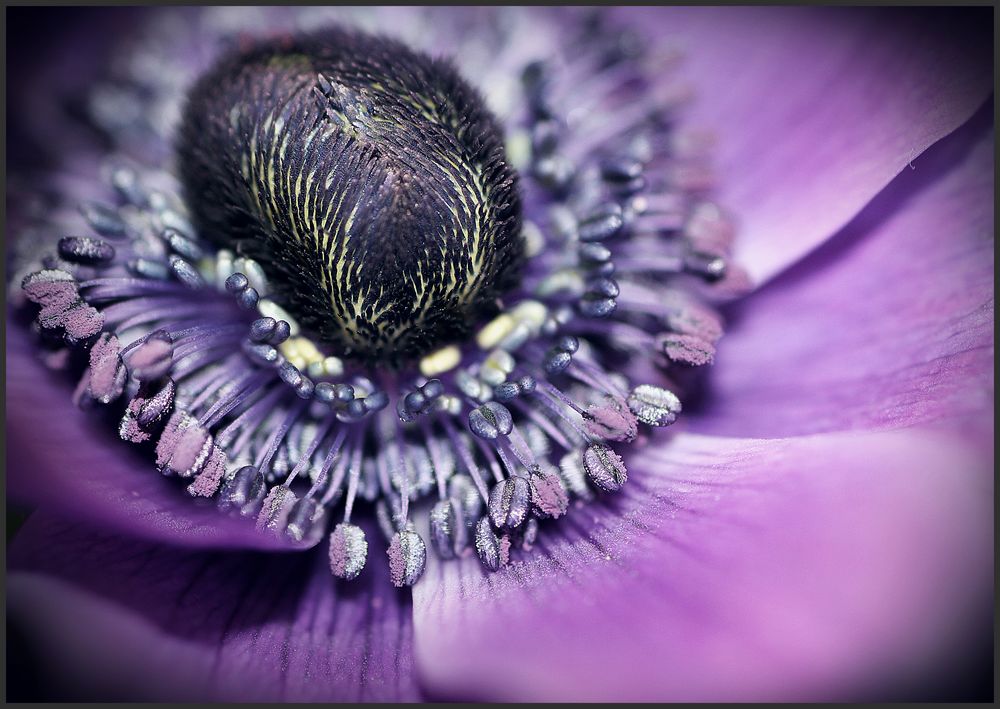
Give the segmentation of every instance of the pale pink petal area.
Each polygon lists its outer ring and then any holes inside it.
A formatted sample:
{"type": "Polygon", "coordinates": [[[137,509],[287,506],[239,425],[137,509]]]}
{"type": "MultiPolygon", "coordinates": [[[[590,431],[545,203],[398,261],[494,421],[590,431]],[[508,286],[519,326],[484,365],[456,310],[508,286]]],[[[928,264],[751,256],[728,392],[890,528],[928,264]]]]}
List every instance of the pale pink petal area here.
{"type": "Polygon", "coordinates": [[[118,438],[116,420],[99,410],[83,411],[72,404],[73,384],[63,372],[49,370],[41,361],[38,349],[26,327],[8,320],[6,347],[6,432],[8,444],[6,456],[7,494],[16,502],[55,511],[71,519],[90,520],[127,535],[185,546],[279,549],[297,548],[290,540],[255,531],[253,520],[221,514],[209,500],[189,497],[181,480],[165,478],[157,471],[151,450],[142,451],[118,438]]]}
{"type": "Polygon", "coordinates": [[[696,93],[682,126],[710,130],[716,137],[714,160],[720,182],[716,200],[735,215],[740,225],[735,257],[756,282],[763,282],[807,253],[847,223],[878,192],[931,145],[964,123],[988,97],[992,89],[992,13],[984,8],[959,14],[953,9],[797,8],[624,8],[620,12],[662,45],[675,46],[684,54],[678,74],[696,93]]]}
{"type": "Polygon", "coordinates": [[[925,430],[871,434],[842,433],[783,440],[740,440],[681,435],[630,459],[631,476],[612,512],[588,506],[559,527],[568,530],[563,538],[545,537],[534,553],[493,575],[484,574],[475,558],[435,565],[414,592],[415,640],[418,668],[425,685],[438,696],[522,700],[762,700],[855,698],[941,673],[966,660],[969,638],[992,637],[993,507],[992,440],[969,440],[925,430]]]}
{"type": "Polygon", "coordinates": [[[325,548],[302,554],[191,550],[138,541],[101,529],[69,524],[56,518],[42,516],[30,518],[11,546],[7,582],[8,623],[13,623],[25,639],[45,698],[66,700],[245,701],[398,701],[416,699],[418,692],[412,668],[412,622],[409,602],[390,585],[386,564],[375,558],[354,583],[338,583],[330,574],[325,548]]]}
{"type": "Polygon", "coordinates": [[[994,402],[994,140],[988,114],[968,125],[923,155],[867,207],[849,226],[820,250],[752,296],[735,311],[708,378],[709,396],[705,406],[685,417],[693,430],[720,435],[778,437],[831,430],[889,428],[938,421],[956,427],[981,426],[992,431],[994,402]]]}

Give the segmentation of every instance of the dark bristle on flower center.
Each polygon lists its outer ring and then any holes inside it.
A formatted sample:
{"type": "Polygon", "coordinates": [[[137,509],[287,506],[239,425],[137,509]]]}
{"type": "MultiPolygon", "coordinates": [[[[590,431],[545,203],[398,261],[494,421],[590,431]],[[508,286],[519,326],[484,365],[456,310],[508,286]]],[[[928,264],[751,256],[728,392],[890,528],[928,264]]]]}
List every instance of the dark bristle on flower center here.
{"type": "MultiPolygon", "coordinates": [[[[349,581],[364,572],[376,525],[393,585],[410,586],[422,576],[430,553],[443,560],[475,556],[492,572],[510,564],[555,526],[546,522],[629,484],[624,446],[678,420],[691,371],[711,362],[724,327],[714,305],[738,293],[746,278],[729,259],[733,232],[726,215],[707,197],[710,184],[702,143],[679,128],[683,95],[664,80],[672,58],[606,22],[584,21],[553,34],[547,57],[525,56],[517,22],[535,22],[513,11],[509,24],[469,30],[462,79],[455,67],[390,40],[338,28],[241,44],[183,92],[174,87],[150,88],[136,68],[134,103],[180,106],[180,125],[160,137],[172,146],[177,166],[140,164],[115,151],[106,164],[107,199],[80,204],[72,234],[43,223],[45,249],[20,268],[16,295],[31,312],[49,366],[83,372],[73,397],[78,406],[115,412],[120,439],[145,447],[158,470],[228,514],[253,517],[259,531],[306,549],[324,538],[332,575],[349,581]]],[[[122,117],[94,109],[110,136],[149,135],[141,109],[122,117]]]]}
{"type": "Polygon", "coordinates": [[[520,200],[515,173],[505,159],[502,132],[476,91],[446,62],[433,60],[391,40],[337,30],[324,30],[313,34],[266,42],[226,58],[200,80],[190,92],[179,135],[178,162],[187,203],[201,235],[259,261],[288,312],[340,355],[381,363],[405,362],[467,334],[473,326],[497,311],[497,299],[517,283],[523,259],[520,200]]]}

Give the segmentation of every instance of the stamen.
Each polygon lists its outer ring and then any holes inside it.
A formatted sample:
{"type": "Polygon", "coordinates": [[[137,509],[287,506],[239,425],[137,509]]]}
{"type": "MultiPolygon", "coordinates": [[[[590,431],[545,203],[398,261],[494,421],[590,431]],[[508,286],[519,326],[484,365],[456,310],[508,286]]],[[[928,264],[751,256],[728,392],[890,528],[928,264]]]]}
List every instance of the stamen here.
{"type": "Polygon", "coordinates": [[[531,486],[526,478],[519,476],[512,476],[494,486],[489,496],[489,516],[495,527],[503,529],[513,529],[519,526],[525,521],[530,510],[532,498],[531,493],[531,486]]]}
{"type": "Polygon", "coordinates": [[[329,556],[331,572],[337,577],[347,580],[355,579],[364,568],[367,559],[368,545],[363,529],[345,522],[337,525],[330,536],[329,545],[329,556]]]}
{"type": "Polygon", "coordinates": [[[434,505],[430,513],[430,528],[432,545],[440,558],[447,560],[457,557],[467,544],[466,533],[466,524],[462,518],[459,504],[453,499],[442,499],[434,505]]]}
{"type": "Polygon", "coordinates": [[[60,239],[57,245],[59,256],[68,261],[84,265],[91,265],[107,264],[115,258],[115,250],[113,246],[105,241],[91,237],[65,237],[60,239]]]}
{"type": "Polygon", "coordinates": [[[402,530],[394,535],[387,552],[389,558],[390,578],[395,587],[412,586],[423,574],[426,562],[426,547],[423,541],[417,533],[411,530],[402,530]]]}
{"type": "Polygon", "coordinates": [[[544,518],[557,518],[565,514],[568,508],[568,495],[562,482],[557,473],[537,467],[531,470],[529,479],[531,490],[531,500],[535,514],[544,518]]]}
{"type": "Polygon", "coordinates": [[[510,541],[505,535],[502,539],[494,532],[487,517],[481,517],[476,525],[475,534],[475,544],[477,553],[484,566],[490,571],[496,571],[507,564],[509,560],[510,541]]]}
{"type": "Polygon", "coordinates": [[[599,443],[593,443],[585,450],[583,458],[584,468],[588,477],[592,482],[603,490],[610,492],[615,492],[623,486],[627,479],[627,473],[624,462],[618,454],[608,447],[599,443]]]}
{"type": "Polygon", "coordinates": [[[633,389],[628,399],[628,405],[630,409],[641,422],[649,426],[658,427],[666,426],[674,422],[681,410],[681,402],[676,395],[664,388],[651,385],[639,385],[633,389]]]}

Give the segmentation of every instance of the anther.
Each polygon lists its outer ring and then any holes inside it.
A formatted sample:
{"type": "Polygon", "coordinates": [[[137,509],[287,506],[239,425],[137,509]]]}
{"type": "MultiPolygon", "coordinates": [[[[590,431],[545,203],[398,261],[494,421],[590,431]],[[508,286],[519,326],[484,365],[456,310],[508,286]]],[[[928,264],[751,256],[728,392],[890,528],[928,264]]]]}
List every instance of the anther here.
{"type": "Polygon", "coordinates": [[[245,290],[249,287],[249,279],[243,273],[237,272],[230,275],[225,282],[225,287],[228,292],[233,294],[237,294],[245,290]]]}
{"type": "Polygon", "coordinates": [[[347,384],[339,383],[334,386],[334,398],[338,401],[344,403],[349,403],[355,399],[355,391],[353,386],[347,384]]]}
{"type": "Polygon", "coordinates": [[[69,236],[60,239],[57,246],[60,257],[74,263],[93,266],[107,264],[115,258],[115,249],[110,243],[96,238],[83,236],[79,237],[69,236]]]}
{"type": "Polygon", "coordinates": [[[328,382],[320,382],[315,385],[314,395],[317,400],[325,404],[333,404],[338,403],[337,391],[336,386],[328,382]]]}
{"type": "Polygon", "coordinates": [[[426,547],[422,539],[415,531],[405,529],[394,534],[387,550],[387,554],[389,558],[390,576],[393,585],[397,587],[412,586],[423,574],[426,563],[426,547]]]}
{"type": "Polygon", "coordinates": [[[310,399],[314,393],[315,385],[312,380],[305,376],[302,376],[298,384],[293,387],[297,396],[302,399],[310,399]]]}
{"type": "Polygon", "coordinates": [[[479,518],[475,528],[475,545],[478,557],[483,565],[490,571],[495,572],[502,566],[507,564],[509,560],[509,541],[505,538],[501,539],[494,531],[487,516],[479,518]]]}
{"type": "Polygon", "coordinates": [[[368,412],[362,399],[354,399],[348,403],[345,408],[345,414],[352,419],[362,419],[368,412]]]}
{"type": "Polygon", "coordinates": [[[89,355],[90,366],[88,372],[88,393],[92,399],[102,404],[108,404],[119,397],[124,390],[127,374],[121,360],[118,338],[107,333],[102,333],[91,348],[89,355]]]}
{"type": "Polygon", "coordinates": [[[559,474],[568,492],[579,498],[586,500],[592,499],[593,494],[586,482],[586,476],[582,462],[582,456],[580,450],[570,450],[561,458],[559,465],[559,474]]]}
{"type": "Polygon", "coordinates": [[[213,445],[207,461],[192,483],[186,487],[188,494],[194,497],[211,497],[216,493],[225,474],[227,462],[227,457],[221,448],[217,445],[213,445]]]}
{"type": "Polygon", "coordinates": [[[557,472],[553,470],[544,470],[536,466],[531,471],[529,475],[529,481],[531,488],[531,494],[532,508],[539,517],[548,518],[557,518],[565,514],[568,508],[568,495],[564,485],[557,472]]]}
{"type": "Polygon", "coordinates": [[[284,485],[276,485],[267,493],[256,521],[256,529],[260,531],[267,530],[273,532],[279,532],[286,527],[290,513],[297,501],[297,497],[293,491],[284,485]]]}
{"type": "Polygon", "coordinates": [[[181,256],[191,261],[198,261],[204,257],[204,251],[197,243],[184,234],[172,227],[167,227],[160,233],[161,238],[169,245],[172,250],[181,256]]]}
{"type": "Polygon", "coordinates": [[[603,298],[610,299],[614,299],[618,297],[620,293],[619,285],[614,279],[599,277],[589,281],[586,286],[588,299],[599,299],[603,298]]]}
{"type": "Polygon", "coordinates": [[[158,388],[152,384],[143,384],[129,403],[119,426],[119,435],[124,440],[136,443],[145,442],[152,437],[150,431],[172,413],[176,388],[173,379],[168,379],[158,388]]]}
{"type": "Polygon", "coordinates": [[[127,355],[127,365],[132,376],[142,382],[153,381],[159,379],[168,373],[172,367],[173,349],[172,337],[166,330],[157,330],[149,335],[127,355]]]}
{"type": "Polygon", "coordinates": [[[172,208],[164,208],[159,210],[158,215],[160,222],[165,229],[171,229],[183,235],[194,234],[194,228],[188,219],[183,216],[172,208]]]}
{"type": "Polygon", "coordinates": [[[294,388],[298,386],[302,380],[301,372],[292,364],[286,361],[278,366],[278,374],[282,381],[294,388]]]}
{"type": "Polygon", "coordinates": [[[275,330],[276,322],[272,317],[263,317],[253,321],[250,327],[250,339],[255,342],[266,342],[271,336],[275,330]]]}
{"type": "Polygon", "coordinates": [[[334,576],[347,580],[353,580],[361,573],[367,560],[368,544],[363,530],[355,525],[344,522],[335,527],[329,538],[329,558],[331,570],[334,576]]]}
{"type": "Polygon", "coordinates": [[[432,401],[440,396],[444,393],[444,387],[440,379],[430,379],[420,387],[420,391],[428,402],[432,401]]]}
{"type": "Polygon", "coordinates": [[[194,417],[185,412],[176,411],[161,434],[156,447],[157,466],[164,475],[177,475],[184,478],[190,477],[197,473],[206,461],[213,442],[212,434],[208,429],[200,425],[194,417]]]}
{"type": "Polygon", "coordinates": [[[432,544],[439,557],[443,559],[451,559],[459,554],[466,544],[467,527],[462,517],[459,503],[450,499],[444,499],[435,504],[430,513],[430,531],[432,544]]]}
{"type": "Polygon", "coordinates": [[[531,486],[526,478],[519,476],[512,476],[494,486],[490,493],[488,505],[490,519],[497,528],[504,529],[513,529],[521,525],[526,519],[530,511],[532,501],[531,486]]]}
{"type": "Polygon", "coordinates": [[[288,516],[286,531],[289,537],[296,541],[300,542],[311,536],[314,531],[323,527],[322,522],[325,516],[325,509],[313,496],[306,496],[295,503],[288,516]]]}
{"type": "Polygon", "coordinates": [[[266,489],[264,474],[251,464],[240,468],[230,477],[225,481],[219,493],[217,504],[221,510],[238,509],[245,515],[253,512],[263,499],[266,489]]]}
{"type": "Polygon", "coordinates": [[[555,375],[561,373],[568,367],[572,360],[572,354],[564,350],[557,348],[551,348],[543,359],[543,369],[550,375],[555,375]]]}
{"type": "Polygon", "coordinates": [[[277,346],[286,341],[291,336],[291,328],[288,322],[284,320],[277,320],[274,328],[269,338],[270,343],[277,346]]]}
{"type": "Polygon", "coordinates": [[[148,198],[139,181],[138,176],[134,169],[124,166],[117,166],[111,170],[110,180],[111,184],[121,198],[132,205],[143,207],[148,203],[148,198]]]}
{"type": "Polygon", "coordinates": [[[502,402],[512,401],[520,395],[521,391],[520,385],[516,382],[512,382],[508,381],[494,387],[493,392],[495,400],[502,402]]]}
{"type": "Polygon", "coordinates": [[[22,289],[29,300],[43,307],[50,306],[60,306],[64,308],[76,302],[79,298],[78,287],[75,279],[69,272],[59,269],[47,269],[31,273],[22,280],[22,289]]]}
{"type": "Polygon", "coordinates": [[[598,443],[592,443],[585,451],[583,457],[584,468],[589,479],[598,487],[605,491],[612,492],[619,490],[627,480],[627,470],[621,457],[606,445],[598,443]]]}
{"type": "Polygon", "coordinates": [[[255,309],[259,301],[259,295],[256,289],[249,287],[237,293],[236,299],[239,306],[247,310],[255,309]]]}
{"type": "Polygon", "coordinates": [[[276,348],[268,344],[256,344],[244,341],[243,350],[252,361],[260,365],[268,366],[283,361],[283,358],[276,348]]]}
{"type": "Polygon", "coordinates": [[[666,426],[674,422],[681,411],[681,403],[677,396],[668,390],[663,388],[650,385],[640,385],[633,388],[627,400],[630,409],[642,423],[650,426],[659,427],[666,426]]]}
{"type": "Polygon", "coordinates": [[[611,251],[603,244],[591,242],[592,243],[583,243],[579,246],[578,251],[579,258],[584,265],[599,265],[608,262],[611,258],[611,251]]]}
{"type": "Polygon", "coordinates": [[[100,235],[109,238],[124,238],[127,232],[126,225],[119,214],[114,208],[100,202],[86,202],[80,205],[80,211],[90,226],[100,235]]]}
{"type": "Polygon", "coordinates": [[[167,265],[161,262],[143,258],[128,260],[127,267],[132,274],[148,279],[155,280],[165,280],[170,276],[170,271],[167,265]]]}
{"type": "Polygon", "coordinates": [[[483,504],[483,500],[476,486],[468,475],[455,475],[448,482],[448,497],[457,502],[461,518],[470,529],[479,517],[483,504]]]}
{"type": "Polygon", "coordinates": [[[384,408],[388,405],[389,401],[388,395],[382,391],[376,391],[369,394],[363,401],[366,412],[371,412],[380,410],[384,408]]]}
{"type": "Polygon", "coordinates": [[[616,310],[617,306],[617,302],[615,298],[609,297],[604,297],[600,294],[591,294],[587,293],[578,303],[578,308],[582,315],[592,318],[603,318],[608,316],[616,310]]]}
{"type": "Polygon", "coordinates": [[[194,289],[202,288],[206,285],[204,280],[200,274],[191,263],[179,256],[172,254],[169,258],[169,265],[174,276],[187,287],[194,289]]]}
{"type": "Polygon", "coordinates": [[[638,433],[636,416],[617,399],[608,398],[605,403],[588,407],[586,411],[586,430],[591,436],[605,440],[622,441],[632,441],[638,433]]]}
{"type": "Polygon", "coordinates": [[[510,533],[512,545],[529,552],[537,539],[539,526],[538,520],[532,516],[521,528],[510,533]]]}
{"type": "MultiPolygon", "coordinates": [[[[142,429],[148,429],[164,418],[171,409],[175,397],[176,385],[172,379],[167,379],[163,386],[152,395],[141,399],[142,403],[136,415],[136,422],[142,429]]],[[[143,389],[139,388],[141,394],[143,389]]]]}
{"type": "MultiPolygon", "coordinates": [[[[173,405],[176,389],[176,385],[172,379],[167,379],[163,386],[150,396],[144,397],[136,415],[136,422],[142,428],[148,430],[161,421],[170,413],[173,405]]],[[[142,386],[139,393],[143,392],[142,386]]]]}
{"type": "Polygon", "coordinates": [[[714,361],[715,347],[711,343],[695,335],[685,335],[668,333],[660,336],[660,345],[665,355],[673,362],[694,367],[710,364],[714,361]]]}
{"type": "Polygon", "coordinates": [[[619,205],[615,203],[609,203],[609,205],[593,214],[581,223],[578,229],[578,237],[581,242],[590,243],[603,241],[617,235],[622,229],[624,222],[622,211],[619,205]]]}
{"type": "Polygon", "coordinates": [[[64,329],[63,338],[66,343],[73,346],[90,341],[101,332],[104,325],[104,314],[86,303],[80,301],[73,306],[65,310],[58,318],[58,326],[64,329]]]}
{"type": "Polygon", "coordinates": [[[560,350],[567,353],[572,354],[578,351],[579,347],[579,340],[575,336],[569,335],[564,335],[557,342],[556,347],[560,350]]]}
{"type": "Polygon", "coordinates": [[[469,415],[469,427],[473,433],[483,439],[492,440],[501,435],[506,435],[510,433],[513,427],[513,420],[509,410],[501,404],[494,402],[488,402],[473,410],[469,415]]]}

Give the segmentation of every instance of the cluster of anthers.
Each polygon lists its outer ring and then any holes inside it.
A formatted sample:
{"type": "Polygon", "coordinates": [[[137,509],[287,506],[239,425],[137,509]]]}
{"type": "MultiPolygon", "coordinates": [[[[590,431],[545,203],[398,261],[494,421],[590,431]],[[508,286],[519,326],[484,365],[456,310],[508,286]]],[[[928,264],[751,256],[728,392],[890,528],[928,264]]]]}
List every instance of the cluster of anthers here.
{"type": "Polygon", "coordinates": [[[566,515],[571,501],[616,492],[628,478],[620,447],[638,437],[641,427],[667,427],[680,415],[679,380],[685,371],[711,362],[723,322],[712,305],[742,286],[745,276],[729,263],[732,225],[707,196],[711,182],[703,150],[675,127],[684,92],[661,76],[669,61],[620,29],[588,20],[547,54],[509,68],[516,51],[494,58],[518,78],[518,91],[502,119],[507,159],[518,173],[525,212],[520,225],[525,258],[521,283],[502,296],[498,313],[477,324],[467,340],[449,342],[397,368],[344,356],[295,317],[267,264],[225,248],[201,233],[166,169],[113,158],[105,171],[116,198],[83,204],[79,210],[90,231],[63,236],[20,283],[24,297],[39,307],[35,321],[42,345],[79,359],[84,372],[73,398],[79,406],[118,407],[121,439],[148,447],[160,473],[177,479],[191,496],[212,499],[221,510],[254,518],[259,529],[310,547],[328,534],[330,569],[338,578],[355,579],[365,567],[370,543],[356,517],[373,511],[386,540],[392,583],[411,586],[423,575],[427,556],[425,537],[442,560],[473,553],[493,572],[509,563],[513,549],[530,549],[542,521],[566,515]]]}

